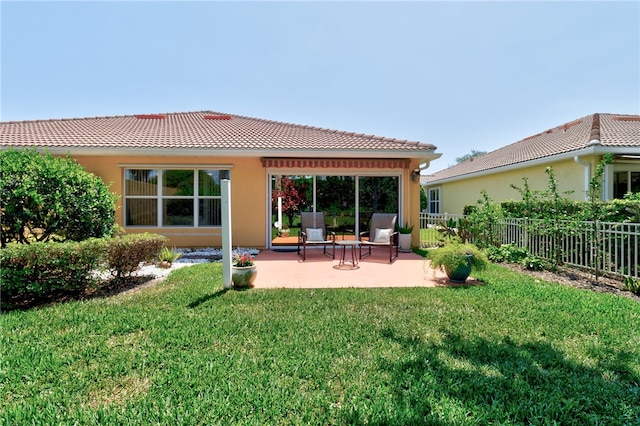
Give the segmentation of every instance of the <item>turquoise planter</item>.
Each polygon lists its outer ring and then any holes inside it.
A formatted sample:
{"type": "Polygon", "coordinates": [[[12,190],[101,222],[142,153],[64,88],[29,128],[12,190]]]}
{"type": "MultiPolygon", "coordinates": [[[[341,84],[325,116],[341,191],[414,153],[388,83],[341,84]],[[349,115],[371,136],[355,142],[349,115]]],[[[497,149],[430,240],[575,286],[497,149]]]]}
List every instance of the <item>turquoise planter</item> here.
{"type": "Polygon", "coordinates": [[[464,283],[469,276],[471,272],[471,259],[473,255],[467,255],[467,260],[466,264],[460,266],[454,270],[450,270],[449,268],[445,268],[445,271],[450,281],[456,283],[464,283]]]}

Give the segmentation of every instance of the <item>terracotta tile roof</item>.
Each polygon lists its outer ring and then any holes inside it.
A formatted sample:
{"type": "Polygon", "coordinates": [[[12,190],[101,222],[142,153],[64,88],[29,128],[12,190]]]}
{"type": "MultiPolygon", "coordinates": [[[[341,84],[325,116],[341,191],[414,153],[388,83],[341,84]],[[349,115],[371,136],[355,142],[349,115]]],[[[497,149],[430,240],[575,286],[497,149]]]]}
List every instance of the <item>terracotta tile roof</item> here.
{"type": "Polygon", "coordinates": [[[636,115],[602,114],[593,114],[553,128],[470,160],[453,166],[430,175],[423,176],[421,182],[425,184],[446,179],[455,178],[482,172],[486,172],[508,166],[512,166],[549,157],[581,151],[595,146],[613,148],[629,148],[634,152],[640,152],[640,116],[636,115]]]}
{"type": "Polygon", "coordinates": [[[208,111],[195,112],[133,115],[70,119],[59,119],[0,123],[0,147],[20,147],[33,146],[74,150],[82,149],[111,150],[206,150],[258,152],[268,151],[278,155],[293,155],[297,152],[317,152],[324,155],[346,152],[354,154],[377,152],[390,155],[402,154],[411,157],[434,156],[435,146],[428,144],[293,124],[208,111]]]}

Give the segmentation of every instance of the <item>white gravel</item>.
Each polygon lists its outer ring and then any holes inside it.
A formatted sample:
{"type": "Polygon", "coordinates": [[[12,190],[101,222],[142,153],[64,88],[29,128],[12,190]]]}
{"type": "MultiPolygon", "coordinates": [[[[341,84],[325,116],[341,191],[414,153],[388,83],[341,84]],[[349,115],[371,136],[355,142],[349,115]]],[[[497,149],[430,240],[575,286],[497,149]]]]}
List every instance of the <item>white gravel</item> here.
{"type": "MultiPolygon", "coordinates": [[[[222,250],[218,248],[200,248],[196,249],[184,248],[175,248],[171,250],[177,253],[182,253],[180,258],[173,262],[171,268],[166,269],[157,267],[155,264],[143,264],[134,274],[138,276],[150,276],[156,278],[160,278],[168,276],[173,270],[188,266],[201,263],[214,262],[219,262],[222,255],[222,250]]],[[[249,253],[253,256],[259,254],[260,250],[253,248],[245,248],[239,247],[233,250],[234,253],[243,254],[249,253]]]]}

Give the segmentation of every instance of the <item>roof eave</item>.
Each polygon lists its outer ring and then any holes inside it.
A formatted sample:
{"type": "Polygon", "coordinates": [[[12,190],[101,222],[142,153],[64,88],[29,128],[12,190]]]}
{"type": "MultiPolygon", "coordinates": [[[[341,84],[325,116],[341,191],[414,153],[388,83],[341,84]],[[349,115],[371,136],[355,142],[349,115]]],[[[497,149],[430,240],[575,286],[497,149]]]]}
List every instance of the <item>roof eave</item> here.
{"type": "MultiPolygon", "coordinates": [[[[441,153],[436,153],[432,150],[287,150],[263,149],[259,150],[251,149],[196,149],[164,148],[160,149],[122,148],[94,148],[88,147],[84,148],[72,147],[36,147],[55,155],[90,156],[168,156],[181,157],[211,155],[218,157],[275,157],[284,156],[298,158],[316,158],[337,157],[360,158],[416,158],[422,163],[427,163],[440,157],[441,153]]],[[[0,150],[8,149],[12,147],[2,145],[0,150]]]]}
{"type": "Polygon", "coordinates": [[[512,164],[476,172],[469,173],[442,179],[432,180],[423,184],[425,186],[439,185],[441,184],[498,173],[529,167],[571,159],[576,156],[593,155],[601,155],[607,153],[620,154],[640,152],[640,148],[636,147],[611,147],[599,145],[593,145],[586,148],[567,152],[560,154],[512,164]]]}

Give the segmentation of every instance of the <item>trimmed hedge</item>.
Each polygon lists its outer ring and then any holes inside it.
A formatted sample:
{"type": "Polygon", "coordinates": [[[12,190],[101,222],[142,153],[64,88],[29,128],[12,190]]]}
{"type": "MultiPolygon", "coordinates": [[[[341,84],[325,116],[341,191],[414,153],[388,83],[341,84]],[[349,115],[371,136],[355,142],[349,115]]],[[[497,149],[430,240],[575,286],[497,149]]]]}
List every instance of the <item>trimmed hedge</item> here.
{"type": "Polygon", "coordinates": [[[119,279],[129,276],[138,269],[141,262],[150,262],[158,258],[167,240],[166,237],[154,234],[131,234],[110,239],[108,247],[108,267],[114,276],[119,279]]]}
{"type": "Polygon", "coordinates": [[[79,242],[42,242],[27,244],[12,243],[0,250],[0,289],[3,299],[12,299],[27,300],[33,298],[43,298],[62,293],[77,294],[92,288],[99,288],[103,282],[99,273],[105,270],[110,270],[111,274],[118,279],[126,278],[139,268],[141,262],[149,262],[157,258],[167,239],[163,236],[151,234],[132,234],[127,236],[104,239],[91,239],[79,242]]]}
{"type": "Polygon", "coordinates": [[[80,242],[52,243],[39,242],[30,244],[23,244],[13,243],[0,250],[1,278],[0,288],[3,298],[9,298],[21,295],[28,297],[41,297],[47,294],[63,292],[77,292],[97,284],[97,276],[92,272],[104,264],[106,257],[106,241],[101,239],[91,239],[80,242]]]}

